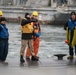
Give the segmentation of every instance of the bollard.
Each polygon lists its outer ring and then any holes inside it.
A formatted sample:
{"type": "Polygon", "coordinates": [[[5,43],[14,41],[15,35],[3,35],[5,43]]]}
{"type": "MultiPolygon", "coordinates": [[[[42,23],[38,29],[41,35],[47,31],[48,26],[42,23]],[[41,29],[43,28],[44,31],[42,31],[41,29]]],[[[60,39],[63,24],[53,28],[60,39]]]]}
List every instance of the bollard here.
{"type": "Polygon", "coordinates": [[[63,60],[63,57],[67,55],[68,54],[54,54],[54,56],[58,57],[58,60],[63,60]]]}

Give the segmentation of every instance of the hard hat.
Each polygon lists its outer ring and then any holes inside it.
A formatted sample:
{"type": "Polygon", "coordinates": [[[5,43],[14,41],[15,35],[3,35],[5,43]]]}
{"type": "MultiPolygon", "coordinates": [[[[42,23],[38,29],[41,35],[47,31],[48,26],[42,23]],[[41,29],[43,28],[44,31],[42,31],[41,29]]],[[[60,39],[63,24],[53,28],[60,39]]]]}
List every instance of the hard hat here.
{"type": "Polygon", "coordinates": [[[34,16],[38,16],[38,12],[36,11],[35,11],[31,14],[34,16]]]}
{"type": "Polygon", "coordinates": [[[3,13],[0,9],[0,15],[3,15],[3,13]]]}

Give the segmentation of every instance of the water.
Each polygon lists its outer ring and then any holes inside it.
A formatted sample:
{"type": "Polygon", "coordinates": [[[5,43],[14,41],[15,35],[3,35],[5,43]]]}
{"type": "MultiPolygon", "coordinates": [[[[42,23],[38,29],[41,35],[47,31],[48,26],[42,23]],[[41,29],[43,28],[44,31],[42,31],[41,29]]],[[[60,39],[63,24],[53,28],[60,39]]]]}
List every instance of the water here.
{"type": "MultiPolygon", "coordinates": [[[[41,25],[41,38],[40,36],[41,40],[40,43],[39,54],[38,55],[42,58],[47,58],[48,57],[49,58],[53,56],[55,54],[59,53],[63,53],[68,54],[68,45],[66,45],[64,41],[65,39],[65,31],[62,26],[58,26],[48,25],[41,25]]],[[[8,58],[19,58],[21,45],[21,36],[20,25],[18,24],[13,23],[15,24],[11,23],[13,24],[9,23],[7,23],[7,25],[9,32],[10,37],[9,38],[9,51],[8,58]]]]}

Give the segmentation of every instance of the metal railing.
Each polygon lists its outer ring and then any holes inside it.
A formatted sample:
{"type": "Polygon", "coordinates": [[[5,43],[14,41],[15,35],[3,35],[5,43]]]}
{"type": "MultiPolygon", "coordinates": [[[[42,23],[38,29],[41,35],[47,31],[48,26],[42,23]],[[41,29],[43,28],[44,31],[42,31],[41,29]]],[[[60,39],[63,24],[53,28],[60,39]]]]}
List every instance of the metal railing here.
{"type": "MultiPolygon", "coordinates": [[[[29,0],[0,0],[0,5],[7,6],[5,5],[10,5],[11,6],[13,5],[18,6],[16,5],[24,6],[27,4],[25,3],[29,0]]],[[[57,3],[57,6],[63,6],[61,5],[66,4],[68,6],[74,6],[72,7],[76,6],[76,0],[48,0],[51,2],[53,1],[53,3],[57,3]]],[[[52,5],[53,4],[51,4],[51,5],[52,5]]]]}
{"type": "Polygon", "coordinates": [[[21,5],[25,5],[28,0],[0,0],[0,5],[4,6],[9,5],[11,6],[16,5],[14,6],[21,5]]]}

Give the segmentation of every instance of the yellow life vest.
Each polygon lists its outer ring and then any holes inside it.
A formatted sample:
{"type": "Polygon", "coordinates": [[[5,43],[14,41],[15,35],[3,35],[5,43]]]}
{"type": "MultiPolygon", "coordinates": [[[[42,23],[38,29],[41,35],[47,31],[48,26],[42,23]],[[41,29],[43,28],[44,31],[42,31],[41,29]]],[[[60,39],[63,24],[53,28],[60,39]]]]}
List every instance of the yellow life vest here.
{"type": "Polygon", "coordinates": [[[66,33],[66,38],[68,41],[68,45],[70,42],[70,32],[68,27],[67,26],[66,33]]]}
{"type": "Polygon", "coordinates": [[[76,29],[75,27],[74,32],[72,43],[72,47],[76,45],[76,29]]]}
{"type": "Polygon", "coordinates": [[[71,32],[70,31],[67,27],[66,35],[67,41],[68,39],[68,44],[72,46],[71,47],[75,46],[76,44],[76,28],[74,29],[74,33],[73,38],[71,44],[70,43],[71,32]]]}
{"type": "MultiPolygon", "coordinates": [[[[22,33],[32,33],[33,31],[33,27],[31,23],[29,23],[23,26],[21,26],[22,33]]],[[[28,20],[26,18],[23,19],[28,20]]]]}

